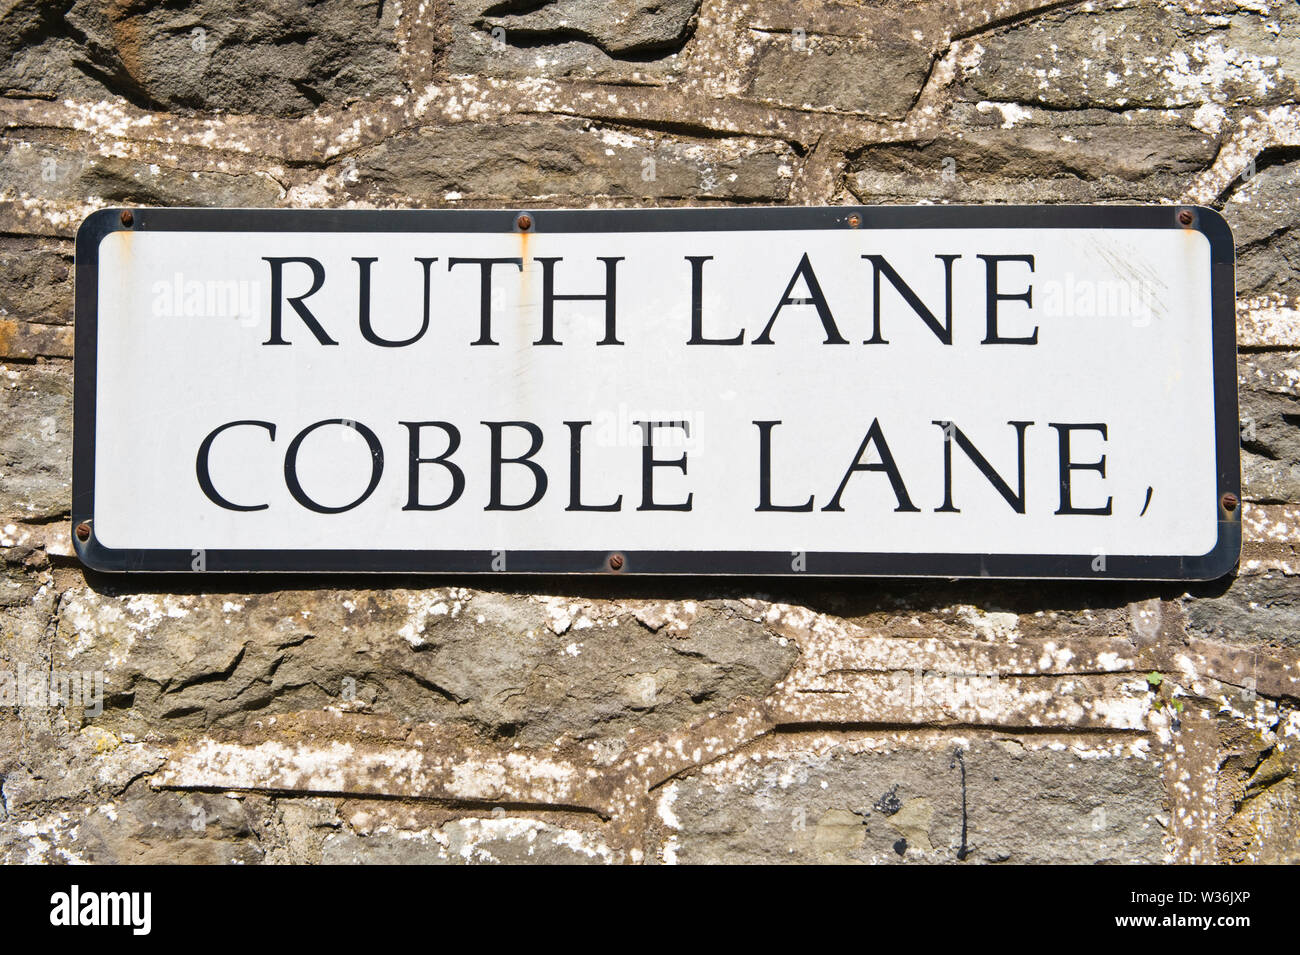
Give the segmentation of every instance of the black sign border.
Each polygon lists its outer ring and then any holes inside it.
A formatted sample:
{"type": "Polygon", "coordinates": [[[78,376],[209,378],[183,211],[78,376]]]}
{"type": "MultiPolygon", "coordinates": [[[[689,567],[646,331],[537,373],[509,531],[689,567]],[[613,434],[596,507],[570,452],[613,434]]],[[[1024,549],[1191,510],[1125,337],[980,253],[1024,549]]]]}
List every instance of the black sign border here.
{"type": "Polygon", "coordinates": [[[111,549],[94,537],[98,251],[101,240],[111,232],[518,232],[518,216],[527,213],[535,233],[756,230],[1029,228],[1194,229],[1206,236],[1211,248],[1212,338],[1218,498],[1205,504],[1216,508],[1219,537],[1208,554],[1193,556],[1106,555],[1098,570],[1098,555],[1021,555],[806,552],[804,572],[793,572],[789,551],[623,551],[615,561],[608,551],[358,550],[213,549],[202,551],[204,572],[520,574],[754,575],[1125,580],[1214,580],[1232,571],[1240,557],[1241,539],[1240,477],[1233,240],[1229,226],[1216,210],[1197,206],[958,206],[954,205],[573,210],[522,209],[470,210],[308,210],[167,208],[103,208],[86,217],[76,236],[72,539],[80,560],[94,570],[110,572],[194,572],[198,551],[167,549],[111,549]],[[89,539],[82,541],[76,529],[90,527],[89,539]],[[504,572],[493,568],[505,556],[504,572]]]}

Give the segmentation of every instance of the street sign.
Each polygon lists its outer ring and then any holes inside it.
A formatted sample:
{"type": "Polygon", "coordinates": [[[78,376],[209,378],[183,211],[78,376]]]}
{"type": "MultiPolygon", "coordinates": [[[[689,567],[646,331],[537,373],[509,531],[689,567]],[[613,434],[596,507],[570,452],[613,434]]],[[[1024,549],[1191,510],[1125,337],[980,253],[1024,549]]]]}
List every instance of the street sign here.
{"type": "Polygon", "coordinates": [[[1212,209],[1172,207],[841,207],[575,211],[100,210],[86,219],[77,237],[76,392],[73,535],[84,563],[116,571],[373,571],[940,576],[1211,579],[1229,572],[1239,555],[1240,524],[1232,237],[1212,209]]]}

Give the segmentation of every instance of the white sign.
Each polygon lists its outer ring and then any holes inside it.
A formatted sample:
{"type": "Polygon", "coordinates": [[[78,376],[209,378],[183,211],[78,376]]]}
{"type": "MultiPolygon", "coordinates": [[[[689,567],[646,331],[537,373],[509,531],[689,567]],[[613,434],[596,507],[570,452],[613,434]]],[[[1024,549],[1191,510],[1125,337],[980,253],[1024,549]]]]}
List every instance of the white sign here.
{"type": "Polygon", "coordinates": [[[107,210],[89,217],[78,239],[76,534],[83,559],[104,569],[570,571],[1212,578],[1232,568],[1239,535],[1231,236],[1213,211],[1166,208],[912,208],[620,212],[330,212],[107,210]]]}

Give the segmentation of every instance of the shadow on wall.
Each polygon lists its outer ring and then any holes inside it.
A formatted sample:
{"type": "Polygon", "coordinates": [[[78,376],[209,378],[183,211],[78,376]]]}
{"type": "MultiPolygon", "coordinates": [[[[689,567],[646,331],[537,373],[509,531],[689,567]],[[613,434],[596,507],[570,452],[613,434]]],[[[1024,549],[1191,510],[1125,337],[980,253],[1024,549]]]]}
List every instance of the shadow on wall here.
{"type": "Polygon", "coordinates": [[[1074,611],[1121,608],[1129,604],[1152,599],[1175,600],[1185,593],[1198,598],[1223,596],[1237,579],[1232,575],[1209,582],[1168,582],[952,580],[895,578],[838,578],[666,576],[639,577],[608,575],[514,575],[498,579],[490,575],[292,574],[279,575],[251,574],[186,575],[182,574],[118,575],[86,570],[87,585],[103,596],[166,593],[192,596],[222,592],[266,595],[281,592],[401,590],[432,590],[453,587],[512,595],[562,596],[583,599],[621,600],[702,601],[751,598],[806,607],[814,611],[851,619],[906,609],[929,613],[960,604],[975,604],[989,612],[1028,614],[1046,610],[1074,611]]]}

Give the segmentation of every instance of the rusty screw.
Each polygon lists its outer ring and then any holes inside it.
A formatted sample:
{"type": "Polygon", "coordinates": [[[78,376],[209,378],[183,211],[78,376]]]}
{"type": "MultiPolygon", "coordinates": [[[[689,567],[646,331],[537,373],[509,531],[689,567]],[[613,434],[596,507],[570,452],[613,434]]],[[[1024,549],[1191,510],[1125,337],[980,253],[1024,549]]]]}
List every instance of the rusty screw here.
{"type": "Polygon", "coordinates": [[[1181,225],[1186,226],[1191,226],[1194,221],[1194,213],[1189,209],[1183,209],[1178,214],[1178,220],[1181,225]]]}
{"type": "Polygon", "coordinates": [[[609,557],[608,562],[610,569],[616,571],[621,570],[624,565],[624,557],[620,554],[614,554],[609,557]]]}
{"type": "Polygon", "coordinates": [[[133,225],[134,217],[131,210],[123,210],[120,214],[120,220],[122,225],[128,228],[133,225]]]}
{"type": "Polygon", "coordinates": [[[849,216],[848,223],[851,228],[858,228],[860,224],[860,219],[858,215],[854,214],[849,216]]]}
{"type": "Polygon", "coordinates": [[[1226,493],[1221,497],[1221,502],[1224,509],[1230,512],[1236,510],[1239,504],[1239,500],[1237,496],[1231,493],[1226,493]]]}
{"type": "Polygon", "coordinates": [[[526,214],[520,214],[516,220],[516,225],[520,231],[529,231],[531,228],[533,223],[530,215],[526,214]]]}
{"type": "Polygon", "coordinates": [[[91,528],[90,524],[86,522],[82,522],[77,525],[75,529],[75,533],[78,540],[84,543],[90,539],[91,535],[91,528]]]}

